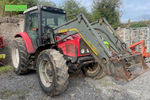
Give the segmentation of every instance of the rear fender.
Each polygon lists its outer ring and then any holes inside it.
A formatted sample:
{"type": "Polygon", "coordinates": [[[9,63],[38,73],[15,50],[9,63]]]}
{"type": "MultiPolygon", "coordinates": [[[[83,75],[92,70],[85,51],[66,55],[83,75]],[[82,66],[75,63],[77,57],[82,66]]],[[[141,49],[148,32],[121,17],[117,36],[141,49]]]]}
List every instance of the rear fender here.
{"type": "Polygon", "coordinates": [[[4,37],[0,37],[0,48],[4,48],[4,46],[5,48],[4,37]]]}
{"type": "Polygon", "coordinates": [[[20,37],[22,37],[26,46],[28,54],[29,53],[34,53],[36,51],[34,49],[30,38],[26,32],[22,32],[24,33],[17,33],[15,36],[15,38],[20,37]]]}

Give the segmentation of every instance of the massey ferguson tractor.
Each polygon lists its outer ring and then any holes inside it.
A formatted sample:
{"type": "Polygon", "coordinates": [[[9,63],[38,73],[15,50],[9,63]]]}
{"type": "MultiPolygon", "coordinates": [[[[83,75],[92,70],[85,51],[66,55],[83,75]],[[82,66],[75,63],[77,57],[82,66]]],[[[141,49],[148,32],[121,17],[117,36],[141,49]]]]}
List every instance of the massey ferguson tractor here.
{"type": "Polygon", "coordinates": [[[149,69],[143,60],[141,54],[134,55],[124,42],[122,42],[117,34],[107,22],[105,19],[97,20],[99,21],[90,24],[83,14],[78,15],[77,17],[67,22],[66,19],[66,14],[64,10],[56,8],[44,6],[36,6],[26,10],[24,13],[25,15],[25,27],[23,33],[16,33],[14,41],[12,47],[12,59],[14,71],[16,74],[21,75],[25,74],[33,68],[37,70],[37,74],[39,82],[41,87],[44,92],[51,96],[58,95],[66,90],[68,83],[68,79],[69,75],[68,72],[74,72],[78,70],[82,70],[84,74],[90,77],[95,78],[100,78],[105,75],[109,75],[114,77],[114,79],[119,80],[123,80],[130,81],[149,69]],[[110,44],[107,47],[104,41],[106,41],[110,44]]]}

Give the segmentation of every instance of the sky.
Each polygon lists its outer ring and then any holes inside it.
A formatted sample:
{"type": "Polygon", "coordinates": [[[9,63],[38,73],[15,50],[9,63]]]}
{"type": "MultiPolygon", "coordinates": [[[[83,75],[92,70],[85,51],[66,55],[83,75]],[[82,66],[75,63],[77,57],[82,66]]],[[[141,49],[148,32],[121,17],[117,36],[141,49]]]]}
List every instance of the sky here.
{"type": "Polygon", "coordinates": [[[127,22],[129,18],[131,21],[148,20],[150,20],[150,0],[121,0],[123,4],[122,3],[121,9],[120,9],[122,13],[121,16],[121,21],[123,22],[127,22]]]}
{"type": "MultiPolygon", "coordinates": [[[[129,18],[132,21],[137,21],[146,20],[150,20],[150,0],[121,0],[122,4],[120,8],[121,14],[121,22],[125,23],[128,22],[129,18]]],[[[87,11],[91,11],[92,4],[92,0],[76,0],[80,2],[82,6],[84,6],[89,10],[87,11]]],[[[57,5],[58,5],[62,4],[64,0],[50,0],[53,2],[57,5]]]]}

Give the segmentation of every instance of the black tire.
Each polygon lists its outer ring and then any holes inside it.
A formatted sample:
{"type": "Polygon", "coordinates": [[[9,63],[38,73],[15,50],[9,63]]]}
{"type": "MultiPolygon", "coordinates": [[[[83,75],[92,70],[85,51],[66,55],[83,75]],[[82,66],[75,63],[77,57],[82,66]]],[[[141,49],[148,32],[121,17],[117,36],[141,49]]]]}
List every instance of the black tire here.
{"type": "Polygon", "coordinates": [[[69,74],[68,73],[68,68],[66,64],[66,61],[63,56],[60,52],[53,49],[47,49],[49,50],[45,50],[41,52],[37,59],[36,68],[37,66],[37,72],[39,83],[43,91],[48,95],[53,96],[58,95],[65,91],[67,89],[68,83],[69,74]],[[49,67],[44,69],[44,67],[47,65],[45,64],[50,64],[46,66],[48,66],[49,67]],[[43,75],[43,73],[42,69],[43,70],[45,71],[43,75]],[[48,71],[49,69],[49,75],[48,73],[47,69],[48,71]],[[46,81],[45,81],[46,79],[50,79],[46,81]],[[51,81],[52,82],[47,83],[49,82],[47,81],[51,81]],[[44,61],[44,65],[43,63],[44,61]],[[51,68],[51,72],[50,70],[51,68]],[[48,83],[49,85],[47,85],[48,83]],[[43,77],[44,76],[46,77],[43,77]]]}
{"type": "Polygon", "coordinates": [[[86,76],[94,79],[98,79],[102,78],[105,74],[103,68],[97,63],[96,63],[91,66],[87,66],[83,67],[82,72],[83,70],[83,72],[86,76]]]}
{"type": "Polygon", "coordinates": [[[28,65],[29,57],[29,53],[28,55],[27,50],[23,39],[21,38],[15,38],[15,40],[13,41],[11,53],[12,60],[12,64],[14,69],[14,72],[19,75],[22,75],[28,73],[29,70],[28,69],[29,63],[28,65]],[[18,58],[18,62],[17,60],[18,58]]]}

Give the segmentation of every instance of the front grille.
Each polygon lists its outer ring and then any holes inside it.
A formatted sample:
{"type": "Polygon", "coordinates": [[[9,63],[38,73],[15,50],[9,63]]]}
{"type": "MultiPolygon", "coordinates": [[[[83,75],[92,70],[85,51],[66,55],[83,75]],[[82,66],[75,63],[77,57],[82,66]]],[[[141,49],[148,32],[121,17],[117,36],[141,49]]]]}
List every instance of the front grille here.
{"type": "Polygon", "coordinates": [[[66,52],[69,53],[74,54],[75,52],[75,46],[73,44],[69,43],[65,44],[66,48],[66,52]]]}

